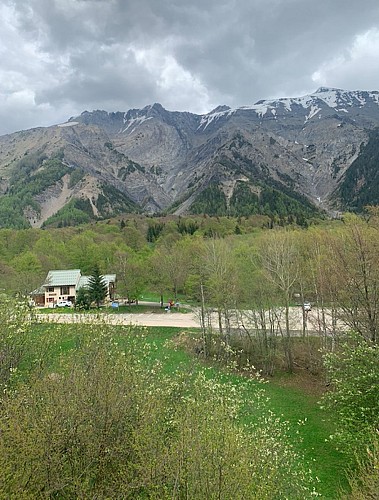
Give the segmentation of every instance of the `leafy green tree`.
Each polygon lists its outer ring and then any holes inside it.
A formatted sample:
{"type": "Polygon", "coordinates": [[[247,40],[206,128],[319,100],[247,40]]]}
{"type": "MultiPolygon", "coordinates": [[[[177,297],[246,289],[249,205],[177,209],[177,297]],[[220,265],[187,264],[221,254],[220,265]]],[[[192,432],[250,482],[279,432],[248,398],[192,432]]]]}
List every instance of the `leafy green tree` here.
{"type": "Polygon", "coordinates": [[[225,334],[226,343],[229,344],[230,328],[230,324],[232,312],[236,309],[238,290],[238,283],[235,264],[235,260],[233,257],[232,248],[230,244],[224,240],[218,239],[207,241],[204,265],[204,289],[207,302],[216,309],[218,318],[218,326],[221,333],[225,334]]]}
{"type": "Polygon", "coordinates": [[[86,230],[74,235],[70,240],[70,254],[73,267],[80,269],[85,274],[90,273],[94,266],[99,261],[98,254],[98,249],[95,242],[96,234],[93,230],[86,230]]]}
{"type": "Polygon", "coordinates": [[[33,230],[38,232],[38,238],[33,246],[33,251],[38,258],[45,273],[52,269],[63,269],[72,267],[70,260],[70,252],[65,244],[65,238],[63,234],[63,230],[53,230],[49,231],[43,230],[33,230]]]}
{"type": "Polygon", "coordinates": [[[339,427],[334,437],[342,449],[364,452],[372,434],[379,430],[379,347],[356,334],[348,337],[344,340],[341,346],[333,352],[326,353],[324,357],[324,363],[330,383],[330,391],[323,397],[323,403],[338,415],[339,427]]]}
{"type": "Polygon", "coordinates": [[[147,269],[146,262],[144,259],[131,249],[126,248],[125,251],[120,251],[115,253],[116,261],[115,267],[116,266],[118,281],[118,292],[123,294],[130,301],[135,300],[137,303],[140,298],[146,285],[147,277],[147,269]]]}
{"type": "Polygon", "coordinates": [[[41,271],[41,265],[37,257],[32,251],[26,251],[21,254],[17,255],[12,261],[11,263],[16,270],[20,272],[37,272],[41,271]]]}
{"type": "Polygon", "coordinates": [[[17,292],[23,295],[26,295],[33,291],[36,287],[40,286],[42,278],[45,273],[42,271],[41,264],[37,256],[32,251],[25,251],[15,257],[11,262],[11,264],[16,271],[13,287],[17,292]]]}
{"type": "Polygon", "coordinates": [[[177,239],[178,233],[176,235],[170,234],[161,237],[157,250],[164,256],[161,260],[160,265],[160,269],[167,279],[170,286],[169,290],[176,303],[179,291],[183,292],[184,284],[187,278],[190,265],[191,256],[188,252],[188,237],[177,239]]]}
{"type": "Polygon", "coordinates": [[[141,250],[146,245],[146,241],[145,234],[142,233],[142,229],[137,228],[132,222],[128,222],[128,223],[122,232],[123,236],[123,240],[126,244],[129,247],[136,251],[141,250]]]}
{"type": "Polygon", "coordinates": [[[90,291],[85,287],[81,287],[78,291],[76,295],[75,306],[78,310],[79,309],[89,310],[92,302],[90,291]]]}
{"type": "Polygon", "coordinates": [[[97,263],[94,267],[91,275],[88,282],[88,291],[91,301],[95,302],[98,308],[100,307],[100,303],[106,298],[107,294],[107,286],[100,271],[98,264],[97,263]]]}
{"type": "Polygon", "coordinates": [[[150,271],[150,277],[149,281],[154,291],[160,294],[160,304],[162,308],[164,304],[164,295],[170,291],[170,278],[167,271],[167,262],[166,262],[169,257],[162,247],[158,247],[150,257],[149,261],[150,271]]]}

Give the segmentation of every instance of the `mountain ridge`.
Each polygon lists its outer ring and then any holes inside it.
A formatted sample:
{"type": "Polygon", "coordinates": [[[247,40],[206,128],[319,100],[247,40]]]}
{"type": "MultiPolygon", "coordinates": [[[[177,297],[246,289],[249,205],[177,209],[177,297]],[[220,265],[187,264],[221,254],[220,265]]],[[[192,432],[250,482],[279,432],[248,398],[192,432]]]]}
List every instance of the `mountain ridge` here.
{"type": "MultiPolygon", "coordinates": [[[[125,208],[152,213],[173,210],[178,214],[189,212],[199,196],[213,184],[226,199],[222,203],[227,213],[233,210],[233,189],[243,182],[252,196],[265,198],[268,190],[273,189],[295,200],[307,200],[317,209],[349,209],[346,190],[339,190],[347,171],[364,151],[374,129],[379,126],[379,91],[351,91],[321,87],[313,93],[301,97],[260,100],[253,105],[234,108],[222,105],[203,115],[188,112],[168,111],[159,103],[125,111],[110,112],[102,110],[85,111],[63,123],[49,127],[31,129],[0,137],[0,193],[6,201],[12,189],[12,172],[20,170],[28,157],[42,151],[44,158],[41,164],[29,169],[30,181],[44,162],[60,153],[62,165],[83,174],[68,196],[67,205],[77,199],[89,200],[94,217],[106,217],[125,208]],[[104,201],[104,186],[112,188],[118,201],[117,210],[112,208],[112,200],[104,201]]],[[[55,179],[57,195],[62,203],[62,190],[68,186],[60,179],[55,179]]],[[[36,208],[32,214],[37,226],[45,222],[36,208]]],[[[272,210],[266,207],[266,212],[279,217],[278,209],[272,210]]],[[[289,216],[289,209],[280,209],[289,216]]],[[[40,200],[45,193],[38,193],[40,200]]],[[[33,194],[33,201],[40,203],[33,194]]]]}

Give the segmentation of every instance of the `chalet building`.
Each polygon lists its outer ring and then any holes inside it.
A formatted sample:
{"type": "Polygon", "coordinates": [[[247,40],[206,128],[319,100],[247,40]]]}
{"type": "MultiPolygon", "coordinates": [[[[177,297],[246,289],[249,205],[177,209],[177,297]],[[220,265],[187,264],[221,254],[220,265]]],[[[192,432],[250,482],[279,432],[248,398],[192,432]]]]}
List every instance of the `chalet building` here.
{"type": "MultiPolygon", "coordinates": [[[[74,269],[70,270],[50,270],[42,287],[45,307],[53,307],[59,301],[70,301],[75,304],[76,295],[79,289],[88,285],[91,276],[82,276],[79,269],[74,269]]],[[[103,275],[102,277],[107,286],[107,294],[106,301],[110,301],[114,300],[115,292],[116,274],[110,274],[108,275],[103,275]]]]}

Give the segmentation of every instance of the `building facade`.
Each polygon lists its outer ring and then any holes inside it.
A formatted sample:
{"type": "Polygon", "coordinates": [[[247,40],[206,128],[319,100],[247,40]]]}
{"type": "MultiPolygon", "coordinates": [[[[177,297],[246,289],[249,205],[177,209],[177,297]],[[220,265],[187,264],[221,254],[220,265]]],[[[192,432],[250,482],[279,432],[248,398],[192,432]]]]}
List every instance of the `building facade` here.
{"type": "MultiPolygon", "coordinates": [[[[87,287],[91,276],[82,276],[80,269],[74,269],[70,270],[50,270],[42,287],[44,291],[44,307],[53,307],[60,301],[70,301],[74,304],[75,303],[77,291],[82,287],[87,287]]],[[[103,275],[102,277],[107,286],[107,294],[106,301],[113,301],[115,296],[116,274],[110,274],[108,275],[103,275]]]]}

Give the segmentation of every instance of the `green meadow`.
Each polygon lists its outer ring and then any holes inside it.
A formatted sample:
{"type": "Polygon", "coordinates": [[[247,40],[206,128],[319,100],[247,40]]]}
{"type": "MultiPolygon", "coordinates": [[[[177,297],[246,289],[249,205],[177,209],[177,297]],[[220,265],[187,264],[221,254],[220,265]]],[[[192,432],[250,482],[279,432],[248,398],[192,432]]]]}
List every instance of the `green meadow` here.
{"type": "MultiPolygon", "coordinates": [[[[283,386],[278,379],[263,382],[247,375],[239,375],[218,365],[206,364],[189,349],[184,349],[182,341],[178,343],[177,338],[194,337],[200,334],[195,330],[182,330],[178,328],[155,328],[143,329],[141,341],[149,347],[141,362],[153,365],[159,363],[160,373],[173,378],[179,373],[190,380],[202,370],[210,380],[223,384],[232,384],[243,397],[246,407],[239,417],[241,427],[255,421],[263,409],[255,407],[254,400],[257,396],[257,391],[264,391],[265,409],[269,408],[285,427],[285,434],[294,450],[303,460],[305,465],[311,469],[316,481],[316,490],[324,498],[341,498],[348,487],[344,471],[348,461],[343,455],[337,452],[332,442],[327,439],[334,430],[334,422],[327,412],[319,408],[318,401],[319,397],[299,388],[283,386]]],[[[91,327],[83,325],[59,325],[45,324],[34,326],[32,333],[35,350],[24,362],[13,382],[17,383],[38,367],[48,372],[58,371],[62,358],[70,356],[82,343],[84,338],[91,334],[91,327]]],[[[138,335],[138,330],[134,333],[125,327],[114,327],[106,326],[105,331],[121,349],[129,342],[130,335],[138,335]]]]}

